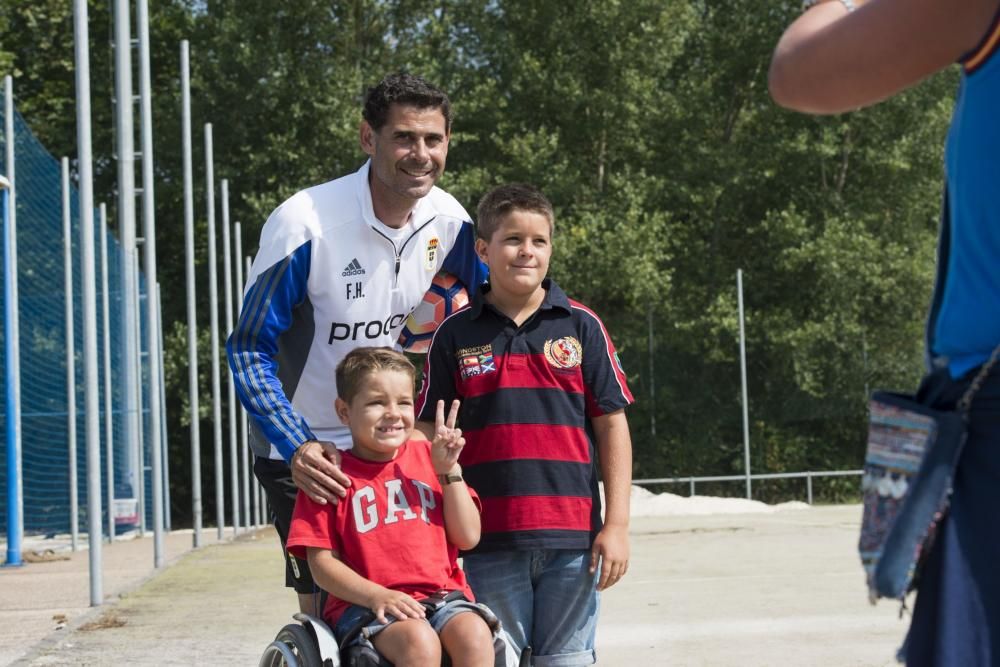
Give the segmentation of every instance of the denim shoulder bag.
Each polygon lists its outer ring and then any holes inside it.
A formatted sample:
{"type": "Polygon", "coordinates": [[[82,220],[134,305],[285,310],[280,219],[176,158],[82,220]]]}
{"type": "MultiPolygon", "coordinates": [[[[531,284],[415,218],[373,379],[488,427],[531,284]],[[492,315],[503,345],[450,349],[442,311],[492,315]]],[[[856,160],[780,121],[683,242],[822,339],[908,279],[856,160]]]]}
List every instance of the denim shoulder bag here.
{"type": "Polygon", "coordinates": [[[867,450],[862,482],[863,510],[859,552],[866,573],[870,600],[873,604],[880,598],[904,599],[907,593],[916,587],[923,559],[930,550],[938,527],[948,508],[954,475],[967,435],[967,421],[972,400],[1000,356],[999,345],[977,374],[953,411],[936,410],[920,403],[914,396],[880,391],[874,393],[869,404],[870,412],[867,450]]]}

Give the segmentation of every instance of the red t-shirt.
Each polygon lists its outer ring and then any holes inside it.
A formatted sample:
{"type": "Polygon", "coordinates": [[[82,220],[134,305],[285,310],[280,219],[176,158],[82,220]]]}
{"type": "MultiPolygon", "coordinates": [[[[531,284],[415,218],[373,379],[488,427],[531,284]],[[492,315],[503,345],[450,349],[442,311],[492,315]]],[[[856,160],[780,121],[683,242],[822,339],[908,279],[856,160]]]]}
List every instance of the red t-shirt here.
{"type": "MultiPolygon", "coordinates": [[[[461,590],[472,601],[473,595],[457,562],[458,550],[447,540],[444,522],[442,491],[432,464],[429,441],[411,440],[402,446],[391,462],[375,462],[363,460],[346,451],[342,453],[342,470],[353,480],[346,496],[334,505],[319,505],[299,490],[286,547],[295,556],[306,559],[307,547],[333,549],[343,562],[364,578],[390,589],[403,592],[419,600],[441,590],[461,590]]],[[[323,616],[332,626],[351,604],[330,594],[323,616]]],[[[474,501],[479,505],[478,497],[470,488],[474,501]]]]}

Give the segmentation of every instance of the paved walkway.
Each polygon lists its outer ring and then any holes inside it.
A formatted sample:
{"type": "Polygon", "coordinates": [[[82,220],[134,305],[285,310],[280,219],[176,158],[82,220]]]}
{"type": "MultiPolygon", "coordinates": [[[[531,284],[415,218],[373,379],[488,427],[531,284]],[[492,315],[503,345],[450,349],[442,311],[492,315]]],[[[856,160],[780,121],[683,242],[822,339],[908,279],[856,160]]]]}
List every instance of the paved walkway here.
{"type": "MultiPolygon", "coordinates": [[[[888,666],[906,628],[892,604],[869,607],[855,550],[859,507],[816,508],[761,514],[640,518],[633,521],[633,557],[629,576],[603,596],[598,638],[600,665],[755,666],[888,666]]],[[[290,617],[295,603],[281,585],[281,562],[274,533],[267,529],[190,552],[191,533],[172,533],[167,540],[169,566],[152,577],[152,544],[148,538],[104,547],[106,606],[89,608],[87,553],[79,551],[68,560],[38,563],[15,569],[0,569],[0,664],[40,665],[255,665],[264,646],[290,617]]]]}

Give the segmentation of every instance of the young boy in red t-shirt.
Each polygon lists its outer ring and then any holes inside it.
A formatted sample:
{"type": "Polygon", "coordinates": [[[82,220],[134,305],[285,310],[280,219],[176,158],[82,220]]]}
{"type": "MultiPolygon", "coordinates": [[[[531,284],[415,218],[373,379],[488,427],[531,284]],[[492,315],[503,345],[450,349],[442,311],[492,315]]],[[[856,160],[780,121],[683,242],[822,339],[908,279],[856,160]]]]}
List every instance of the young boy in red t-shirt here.
{"type": "Polygon", "coordinates": [[[336,368],[337,397],[335,407],[340,420],[351,429],[353,448],[343,454],[342,469],[353,480],[345,498],[335,505],[319,504],[300,491],[295,506],[287,546],[292,555],[307,559],[317,583],[330,594],[323,614],[342,646],[348,631],[364,623],[365,629],[352,643],[371,641],[377,651],[396,665],[439,665],[443,649],[455,665],[495,665],[494,638],[457,563],[457,549],[470,549],[479,542],[481,528],[477,495],[464,483],[457,460],[466,440],[455,427],[459,401],[454,401],[446,420],[443,401],[438,405],[433,443],[411,438],[414,427],[414,366],[401,354],[386,348],[358,348],[347,355],[336,368]],[[467,599],[451,600],[431,613],[419,602],[441,591],[460,591],[467,599]]]}

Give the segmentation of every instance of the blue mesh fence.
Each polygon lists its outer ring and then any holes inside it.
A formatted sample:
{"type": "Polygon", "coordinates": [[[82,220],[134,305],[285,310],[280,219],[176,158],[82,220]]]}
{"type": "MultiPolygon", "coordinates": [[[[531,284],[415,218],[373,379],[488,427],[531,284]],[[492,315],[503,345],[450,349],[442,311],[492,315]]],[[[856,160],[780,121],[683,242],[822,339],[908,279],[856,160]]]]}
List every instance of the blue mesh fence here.
{"type": "MultiPolygon", "coordinates": [[[[59,162],[45,150],[16,110],[14,122],[20,346],[24,531],[27,535],[66,534],[71,526],[68,403],[66,369],[66,329],[63,251],[61,174],[59,162]]],[[[125,443],[123,338],[121,245],[108,233],[108,299],[111,369],[104,367],[102,350],[104,343],[99,218],[94,212],[97,309],[102,496],[103,513],[109,512],[105,475],[107,451],[104,420],[111,418],[115,498],[138,498],[135,473],[140,468],[135,443],[125,443]],[[111,374],[111,415],[104,413],[104,373],[111,374]]],[[[82,533],[87,527],[87,471],[83,373],[83,330],[79,198],[76,187],[71,184],[73,307],[77,433],[77,452],[79,525],[82,533]]],[[[0,532],[6,533],[7,441],[0,442],[0,514],[0,532]]],[[[4,404],[8,388],[0,380],[0,405],[4,404]]],[[[144,433],[144,461],[148,461],[149,433],[144,433]]],[[[7,415],[0,413],[0,431],[5,432],[7,415]]],[[[0,375],[5,371],[7,360],[0,357],[0,375]]],[[[6,277],[7,266],[0,274],[0,290],[6,277]]],[[[146,284],[140,275],[140,291],[144,293],[146,284]]],[[[0,136],[0,155],[7,138],[0,136]]],[[[148,407],[148,399],[143,391],[143,408],[148,407]]],[[[146,473],[147,498],[151,483],[146,473]]],[[[151,499],[145,504],[150,517],[151,499]]],[[[145,350],[144,338],[140,338],[141,349],[145,350]]],[[[5,334],[0,329],[0,347],[5,334]]]]}

